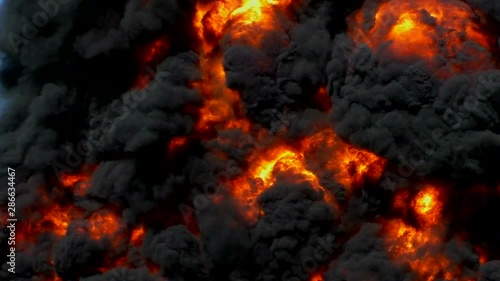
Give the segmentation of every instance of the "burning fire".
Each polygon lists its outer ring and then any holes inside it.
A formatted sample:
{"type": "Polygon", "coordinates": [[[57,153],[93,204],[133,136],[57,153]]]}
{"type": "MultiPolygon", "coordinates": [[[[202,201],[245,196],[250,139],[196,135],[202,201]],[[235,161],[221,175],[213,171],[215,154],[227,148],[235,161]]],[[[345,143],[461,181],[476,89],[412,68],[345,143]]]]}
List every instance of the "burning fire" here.
{"type": "Polygon", "coordinates": [[[145,230],[143,226],[139,226],[141,227],[136,228],[133,230],[130,238],[130,242],[134,245],[136,246],[140,246],[142,244],[144,235],[145,234],[145,230]]]}
{"type": "Polygon", "coordinates": [[[70,206],[66,207],[62,207],[58,205],[54,205],[37,211],[40,213],[40,218],[35,218],[31,221],[25,223],[27,224],[22,223],[20,233],[18,237],[20,241],[30,241],[38,235],[39,233],[50,232],[59,237],[65,236],[70,222],[82,213],[79,210],[70,206]]]}
{"type": "Polygon", "coordinates": [[[80,182],[84,182],[88,181],[88,176],[83,174],[62,174],[61,179],[62,183],[64,187],[71,187],[75,185],[76,183],[80,182]]]}
{"type": "Polygon", "coordinates": [[[438,224],[441,218],[442,204],[439,199],[439,191],[436,187],[428,186],[422,190],[418,193],[416,197],[412,203],[412,206],[417,216],[420,223],[424,226],[432,227],[438,224]]]}
{"type": "Polygon", "coordinates": [[[256,205],[256,199],[261,193],[272,186],[276,181],[277,177],[284,176],[292,179],[296,182],[305,181],[310,182],[315,189],[323,189],[314,173],[307,169],[303,153],[286,146],[279,146],[262,152],[252,163],[244,177],[236,180],[231,184],[233,193],[239,202],[244,206],[249,205],[250,209],[246,216],[254,221],[260,212],[256,205]]]}
{"type": "MultiPolygon", "coordinates": [[[[415,273],[419,276],[418,280],[433,281],[437,279],[456,280],[470,281],[470,278],[464,278],[459,266],[452,263],[444,253],[443,242],[444,236],[443,223],[441,219],[442,205],[440,188],[428,185],[419,191],[410,203],[411,209],[416,215],[420,226],[416,227],[410,225],[400,219],[389,221],[386,225],[386,235],[389,247],[389,252],[393,254],[395,260],[401,263],[408,264],[415,273]]],[[[408,200],[408,193],[401,193],[396,196],[395,204],[395,208],[401,208],[402,200],[408,200]]]]}
{"type": "Polygon", "coordinates": [[[441,278],[449,280],[453,277],[452,273],[451,262],[442,254],[441,238],[430,229],[426,230],[420,230],[408,225],[400,220],[395,220],[388,223],[387,227],[388,231],[387,236],[388,236],[389,250],[394,256],[394,259],[399,262],[409,264],[412,270],[416,273],[424,280],[430,281],[441,278]]]}
{"type": "Polygon", "coordinates": [[[105,236],[112,236],[117,232],[120,227],[120,221],[118,217],[113,213],[109,211],[104,211],[102,212],[97,212],[91,215],[89,219],[88,218],[89,224],[89,233],[92,238],[98,240],[105,236]]]}
{"type": "Polygon", "coordinates": [[[315,274],[311,277],[310,281],[323,281],[323,279],[322,274],[315,274]]]}
{"type": "Polygon", "coordinates": [[[335,204],[335,200],[331,196],[329,191],[322,186],[316,174],[315,167],[309,165],[307,159],[312,158],[324,162],[321,168],[331,171],[335,180],[349,189],[362,183],[367,179],[376,181],[381,177],[386,161],[372,153],[356,148],[340,140],[331,129],[325,129],[306,139],[296,148],[283,144],[260,152],[256,158],[251,160],[251,164],[244,176],[238,179],[231,184],[234,196],[244,205],[250,205],[250,210],[246,216],[255,220],[260,212],[255,204],[258,196],[273,185],[279,178],[296,182],[306,181],[311,184],[314,188],[323,192],[326,201],[335,204]]]}
{"type": "Polygon", "coordinates": [[[333,172],[335,180],[349,189],[366,181],[376,182],[381,177],[385,167],[386,160],[372,153],[355,147],[342,141],[338,138],[333,130],[327,129],[320,132],[305,140],[302,145],[307,151],[316,153],[316,157],[320,159],[323,154],[324,162],[323,169],[329,171],[333,172]]]}
{"type": "Polygon", "coordinates": [[[73,188],[73,192],[77,195],[81,196],[85,195],[85,194],[89,187],[89,180],[90,176],[85,172],[81,172],[83,173],[73,174],[67,174],[65,173],[61,174],[61,183],[64,187],[69,188],[73,188]]]}
{"type": "Polygon", "coordinates": [[[249,122],[242,116],[243,109],[238,93],[231,90],[226,87],[226,82],[225,73],[222,64],[222,57],[214,60],[206,59],[201,66],[203,77],[201,83],[194,84],[205,97],[205,104],[199,111],[200,118],[195,128],[198,131],[209,131],[215,125],[221,126],[221,128],[236,128],[244,130],[248,130],[250,126],[249,122]]]}
{"type": "Polygon", "coordinates": [[[150,81],[155,75],[153,66],[159,63],[165,56],[169,50],[170,46],[168,39],[163,36],[156,39],[145,47],[140,50],[139,67],[139,74],[133,86],[137,89],[142,89],[146,87],[150,81]]]}
{"type": "Polygon", "coordinates": [[[271,30],[277,27],[273,21],[277,11],[283,10],[292,0],[222,0],[206,4],[198,3],[194,24],[201,42],[201,63],[202,81],[195,83],[195,87],[205,96],[204,106],[200,109],[198,122],[195,127],[197,131],[205,132],[217,125],[221,129],[240,129],[247,132],[250,128],[250,123],[243,115],[243,108],[238,93],[226,87],[226,77],[222,62],[222,55],[218,49],[218,42],[224,34],[230,34],[235,39],[245,39],[246,43],[256,46],[260,44],[262,33],[257,30],[271,30]]]}
{"type": "Polygon", "coordinates": [[[273,16],[277,10],[273,9],[277,7],[281,10],[290,4],[292,0],[221,0],[209,5],[199,4],[197,8],[197,19],[195,25],[201,38],[207,38],[208,40],[221,38],[223,34],[230,34],[238,38],[245,37],[254,43],[258,43],[262,33],[256,32],[255,29],[266,30],[273,30],[273,16]],[[249,35],[258,36],[257,40],[250,38],[249,35]]]}
{"type": "Polygon", "coordinates": [[[466,4],[458,0],[423,0],[419,1],[389,0],[378,5],[375,13],[369,13],[371,8],[366,6],[354,15],[353,20],[350,24],[349,34],[358,42],[366,44],[375,50],[380,47],[386,48],[393,54],[399,57],[416,57],[422,59],[431,60],[439,55],[451,61],[461,53],[472,57],[469,62],[455,62],[452,66],[455,71],[464,70],[468,65],[477,68],[487,66],[492,66],[489,53],[490,39],[481,32],[478,22],[474,19],[479,16],[466,4]],[[369,28],[365,29],[368,23],[372,23],[369,28]]]}

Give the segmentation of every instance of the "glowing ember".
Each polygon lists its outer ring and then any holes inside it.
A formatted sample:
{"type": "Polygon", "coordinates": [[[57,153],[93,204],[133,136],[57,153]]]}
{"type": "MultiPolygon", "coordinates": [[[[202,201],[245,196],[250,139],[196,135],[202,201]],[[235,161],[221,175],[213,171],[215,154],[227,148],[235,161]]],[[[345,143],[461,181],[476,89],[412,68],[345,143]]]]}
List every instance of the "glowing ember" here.
{"type": "Polygon", "coordinates": [[[427,186],[418,193],[412,204],[419,221],[422,225],[427,227],[436,225],[440,221],[442,208],[442,204],[439,200],[439,190],[436,188],[431,186],[427,186]]]}
{"type": "Polygon", "coordinates": [[[63,173],[61,176],[61,183],[64,187],[68,188],[72,188],[74,189],[74,193],[80,196],[83,196],[86,192],[89,186],[89,180],[90,176],[85,172],[81,172],[83,173],[75,174],[69,174],[63,173]]]}
{"type": "Polygon", "coordinates": [[[324,111],[327,111],[331,109],[332,105],[331,99],[329,96],[325,87],[321,87],[313,97],[313,101],[316,106],[324,111]]]}
{"type": "Polygon", "coordinates": [[[158,38],[151,43],[140,51],[139,66],[139,70],[140,72],[138,77],[133,86],[138,89],[142,89],[146,87],[155,74],[154,73],[154,68],[166,55],[170,47],[169,42],[167,38],[162,36],[163,37],[158,38]]]}
{"type": "Polygon", "coordinates": [[[395,194],[393,206],[394,210],[406,212],[407,205],[409,194],[407,191],[403,191],[395,194]]]}
{"type": "Polygon", "coordinates": [[[182,137],[176,137],[170,140],[168,147],[169,147],[169,152],[172,153],[178,150],[182,147],[186,145],[187,139],[188,138],[182,137]]]}
{"type": "Polygon", "coordinates": [[[311,277],[310,281],[323,281],[323,279],[322,274],[315,274],[311,277]]]}
{"type": "Polygon", "coordinates": [[[144,227],[141,226],[133,230],[130,238],[130,242],[134,245],[136,246],[140,246],[142,243],[145,232],[144,227]]]}
{"type": "Polygon", "coordinates": [[[82,181],[86,181],[88,180],[88,176],[87,175],[77,174],[62,174],[61,179],[61,181],[64,187],[71,187],[77,183],[82,181]]]}
{"type": "Polygon", "coordinates": [[[55,275],[55,276],[47,278],[47,279],[44,280],[48,281],[62,281],[62,280],[59,276],[55,275]]]}
{"type": "Polygon", "coordinates": [[[488,258],[486,252],[483,248],[479,247],[475,247],[476,252],[479,254],[479,263],[482,264],[486,263],[488,260],[488,258]]]}
{"type": "Polygon", "coordinates": [[[89,223],[89,233],[92,238],[98,240],[105,236],[111,236],[117,232],[120,226],[120,222],[117,216],[111,212],[96,212],[88,219],[89,223]]]}
{"type": "Polygon", "coordinates": [[[68,213],[61,209],[56,207],[57,208],[52,208],[51,211],[45,214],[45,220],[46,222],[50,222],[53,226],[53,233],[57,235],[58,236],[64,236],[66,233],[67,228],[72,219],[68,213]]]}
{"type": "Polygon", "coordinates": [[[391,0],[379,5],[372,20],[369,11],[373,8],[366,6],[355,14],[349,30],[350,35],[357,41],[368,45],[374,50],[389,43],[386,47],[392,54],[402,57],[415,57],[427,59],[431,59],[440,54],[450,60],[457,57],[458,52],[473,57],[469,62],[455,62],[452,66],[455,71],[471,66],[478,67],[492,66],[489,56],[489,40],[486,35],[482,34],[474,18],[478,17],[467,4],[458,0],[425,0],[417,1],[391,0]],[[364,28],[366,23],[373,21],[373,25],[368,30],[364,28]],[[467,41],[474,43],[476,47],[472,47],[467,41]]]}
{"type": "Polygon", "coordinates": [[[163,37],[160,37],[151,43],[146,49],[143,54],[142,63],[146,65],[154,62],[159,60],[165,54],[169,47],[169,43],[167,39],[163,37]]]}
{"type": "Polygon", "coordinates": [[[73,219],[78,218],[81,214],[80,210],[70,206],[68,207],[62,207],[58,205],[55,205],[48,207],[36,211],[40,214],[40,218],[34,217],[32,221],[21,223],[19,233],[17,237],[21,242],[33,241],[39,234],[43,233],[50,232],[59,237],[65,236],[69,225],[73,219]]]}

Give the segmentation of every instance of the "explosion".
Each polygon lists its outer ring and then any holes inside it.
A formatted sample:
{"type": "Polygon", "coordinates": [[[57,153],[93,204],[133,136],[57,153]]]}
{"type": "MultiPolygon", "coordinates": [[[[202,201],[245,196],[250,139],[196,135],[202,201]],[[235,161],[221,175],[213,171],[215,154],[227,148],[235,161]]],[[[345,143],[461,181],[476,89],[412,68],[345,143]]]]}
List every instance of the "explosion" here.
{"type": "Polygon", "coordinates": [[[369,152],[354,147],[345,143],[337,137],[331,129],[325,129],[308,138],[304,139],[297,148],[283,144],[260,152],[253,158],[245,175],[233,182],[231,188],[234,195],[243,205],[250,204],[250,210],[245,217],[256,219],[260,212],[256,207],[256,200],[262,192],[272,187],[279,179],[310,183],[314,189],[322,191],[327,202],[337,205],[329,190],[322,186],[318,177],[321,169],[330,172],[334,179],[348,189],[352,189],[357,186],[361,186],[367,181],[375,182],[379,180],[384,169],[385,160],[369,152]],[[315,165],[310,164],[313,160],[315,165]],[[327,155],[319,155],[327,153],[327,155]]]}
{"type": "Polygon", "coordinates": [[[419,221],[422,225],[426,225],[431,227],[435,225],[441,221],[442,204],[439,198],[439,191],[437,188],[428,186],[419,192],[412,203],[413,203],[413,208],[417,216],[419,221]]]}
{"type": "Polygon", "coordinates": [[[201,38],[206,38],[209,40],[220,39],[226,32],[236,39],[244,39],[253,44],[258,44],[261,38],[262,32],[268,31],[273,29],[273,17],[277,10],[282,10],[293,2],[290,0],[223,0],[207,5],[199,4],[197,11],[197,16],[196,27],[201,38]]]}
{"type": "Polygon", "coordinates": [[[400,58],[413,58],[422,59],[432,62],[437,58],[446,60],[451,66],[453,71],[458,72],[466,71],[471,68],[476,69],[492,67],[493,63],[490,57],[491,40],[481,29],[480,15],[476,14],[468,5],[459,0],[436,0],[414,1],[391,0],[380,3],[374,12],[368,11],[369,7],[362,9],[354,15],[349,32],[354,39],[361,43],[366,44],[375,50],[380,48],[400,58]],[[366,29],[367,23],[372,23],[366,29]]]}
{"type": "MultiPolygon", "coordinates": [[[[439,188],[431,185],[426,185],[416,194],[411,202],[411,209],[416,215],[418,220],[419,226],[413,226],[400,219],[392,220],[387,222],[386,227],[387,243],[390,245],[389,250],[396,261],[408,264],[418,276],[417,280],[432,281],[438,279],[468,281],[472,278],[464,276],[468,275],[461,271],[460,267],[453,263],[447,255],[442,243],[444,239],[444,223],[442,219],[442,211],[441,192],[439,188]]],[[[394,204],[394,208],[401,208],[401,199],[407,199],[407,193],[401,193],[402,195],[396,197],[394,204]]]]}

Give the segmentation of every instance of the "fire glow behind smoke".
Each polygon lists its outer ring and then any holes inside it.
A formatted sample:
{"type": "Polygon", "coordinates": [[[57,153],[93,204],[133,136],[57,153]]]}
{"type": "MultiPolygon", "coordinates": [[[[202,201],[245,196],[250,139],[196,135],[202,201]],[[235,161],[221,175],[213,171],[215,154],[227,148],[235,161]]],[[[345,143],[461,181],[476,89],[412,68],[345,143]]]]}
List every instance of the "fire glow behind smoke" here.
{"type": "MultiPolygon", "coordinates": [[[[432,186],[426,186],[417,193],[412,201],[411,208],[418,220],[418,226],[412,226],[400,219],[389,221],[386,226],[389,245],[389,251],[393,254],[394,258],[397,262],[408,263],[417,276],[417,280],[422,280],[431,281],[441,278],[447,280],[458,280],[462,281],[474,280],[472,276],[467,277],[465,273],[447,257],[444,253],[445,249],[442,245],[445,233],[444,234],[445,223],[442,218],[442,206],[440,190],[436,187],[432,186]]],[[[396,207],[400,207],[399,202],[396,202],[396,207]]]]}
{"type": "Polygon", "coordinates": [[[400,58],[414,58],[432,61],[438,58],[446,63],[451,63],[452,72],[460,72],[470,69],[489,69],[493,64],[489,51],[492,40],[480,31],[481,16],[477,14],[466,4],[459,0],[434,0],[412,1],[394,0],[392,1],[385,1],[378,5],[374,12],[370,12],[367,7],[356,13],[350,26],[350,35],[357,40],[368,45],[373,49],[384,48],[389,52],[400,58]]]}

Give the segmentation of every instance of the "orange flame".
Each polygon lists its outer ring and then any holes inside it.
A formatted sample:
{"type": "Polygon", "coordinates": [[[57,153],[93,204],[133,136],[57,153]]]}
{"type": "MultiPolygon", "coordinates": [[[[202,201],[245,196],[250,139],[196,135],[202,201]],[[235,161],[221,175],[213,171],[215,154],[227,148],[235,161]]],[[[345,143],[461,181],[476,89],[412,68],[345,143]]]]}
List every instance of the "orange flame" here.
{"type": "Polygon", "coordinates": [[[81,215],[81,211],[73,206],[63,207],[57,205],[53,205],[49,207],[36,210],[41,216],[33,216],[31,221],[21,221],[17,237],[20,242],[35,242],[36,237],[41,233],[50,232],[59,237],[65,236],[69,225],[73,219],[77,218],[81,215]]]}
{"type": "MultiPolygon", "coordinates": [[[[408,264],[412,270],[419,276],[418,280],[433,281],[437,279],[464,281],[471,281],[470,277],[465,277],[460,267],[450,261],[445,252],[443,241],[445,233],[441,219],[442,206],[440,190],[436,187],[431,185],[427,185],[417,193],[411,202],[411,208],[416,215],[420,226],[419,228],[406,224],[403,220],[399,219],[388,221],[385,226],[389,252],[393,255],[394,260],[399,263],[408,264]]],[[[401,192],[395,196],[394,208],[404,208],[409,194],[408,192],[401,192]]]]}
{"type": "Polygon", "coordinates": [[[477,246],[476,245],[475,249],[479,256],[479,263],[482,264],[486,263],[488,260],[487,252],[481,247],[477,246]]]}
{"type": "Polygon", "coordinates": [[[248,43],[258,44],[262,36],[264,30],[271,30],[276,28],[273,16],[276,12],[275,7],[279,7],[282,10],[291,3],[291,0],[220,0],[211,5],[198,4],[195,25],[198,31],[200,38],[206,38],[210,40],[212,38],[221,38],[223,34],[227,33],[236,38],[241,38],[246,37],[248,43]]]}
{"type": "Polygon", "coordinates": [[[168,145],[169,153],[171,154],[177,151],[181,148],[186,145],[187,141],[187,138],[185,137],[175,137],[171,139],[168,145]]]}
{"type": "Polygon", "coordinates": [[[386,164],[386,160],[372,153],[355,147],[340,140],[332,129],[327,129],[317,133],[304,141],[302,146],[309,152],[316,152],[318,158],[324,157],[324,169],[333,172],[336,181],[348,188],[352,188],[356,185],[360,185],[367,180],[375,182],[382,176],[386,164]]]}
{"type": "Polygon", "coordinates": [[[458,71],[472,67],[476,69],[483,66],[492,66],[489,50],[489,38],[480,31],[478,25],[474,19],[477,16],[467,4],[458,0],[422,0],[418,1],[390,0],[379,5],[374,15],[369,14],[370,7],[366,6],[355,14],[349,28],[349,34],[357,41],[368,45],[374,49],[385,45],[392,54],[401,57],[416,57],[429,60],[440,54],[449,60],[456,57],[458,53],[465,53],[474,58],[464,64],[456,62],[452,66],[454,71],[458,71]],[[368,30],[364,29],[370,21],[374,21],[368,30]],[[476,46],[466,43],[466,41],[473,42],[476,46]]]}
{"type": "Polygon", "coordinates": [[[83,173],[75,174],[70,174],[62,173],[61,176],[61,183],[64,187],[69,188],[73,188],[75,193],[76,194],[80,196],[86,195],[85,194],[89,187],[89,180],[90,176],[85,172],[81,172],[83,173]]]}
{"type": "Polygon", "coordinates": [[[222,55],[215,48],[217,43],[221,38],[223,34],[229,34],[236,39],[245,39],[246,43],[257,46],[260,42],[265,30],[271,30],[276,28],[274,22],[276,11],[275,7],[283,8],[290,4],[291,0],[221,0],[209,4],[197,3],[194,25],[201,41],[202,58],[201,62],[202,80],[194,85],[205,96],[204,106],[200,109],[200,117],[195,127],[197,131],[205,132],[217,125],[224,129],[240,129],[247,132],[250,128],[250,122],[243,115],[243,107],[238,93],[226,88],[226,77],[222,62],[222,55]]]}
{"type": "Polygon", "coordinates": [[[61,179],[61,181],[64,187],[71,187],[77,183],[82,181],[86,181],[88,180],[88,176],[83,174],[62,174],[61,179]]]}
{"type": "Polygon", "coordinates": [[[280,178],[296,182],[307,181],[316,189],[324,192],[325,200],[335,205],[334,200],[328,190],[323,187],[315,173],[317,169],[326,169],[332,171],[335,180],[349,188],[361,183],[366,179],[377,180],[382,176],[386,160],[371,153],[354,147],[341,141],[331,129],[326,129],[302,141],[297,148],[281,144],[259,152],[255,159],[252,159],[250,166],[242,178],[236,180],[231,183],[233,194],[242,205],[250,207],[245,216],[253,221],[257,218],[260,212],[256,206],[256,199],[261,193],[269,188],[280,178]],[[320,167],[309,167],[307,159],[312,157],[324,162],[320,167]]]}
{"type": "Polygon", "coordinates": [[[92,214],[88,220],[89,222],[89,235],[94,239],[98,240],[105,236],[112,236],[117,232],[120,227],[120,222],[118,217],[114,213],[107,211],[102,211],[104,212],[99,212],[92,214]]]}
{"type": "Polygon", "coordinates": [[[198,131],[207,131],[211,129],[217,124],[223,128],[237,128],[247,131],[250,126],[249,121],[242,117],[243,108],[238,93],[227,88],[226,86],[226,78],[222,63],[222,57],[214,60],[206,60],[202,63],[201,67],[203,74],[202,83],[195,86],[204,94],[205,98],[204,106],[200,110],[200,118],[194,129],[198,131]]]}
{"type": "Polygon", "coordinates": [[[154,73],[153,67],[155,67],[166,55],[169,50],[170,46],[168,39],[163,36],[158,38],[152,42],[147,46],[140,51],[139,65],[140,71],[139,75],[134,84],[134,88],[141,89],[145,88],[153,77],[154,73]]]}
{"type": "Polygon", "coordinates": [[[442,204],[439,199],[440,195],[439,189],[435,187],[431,186],[427,186],[419,192],[413,202],[412,206],[415,212],[420,223],[424,226],[430,227],[434,226],[439,223],[441,218],[442,204]]]}
{"type": "Polygon", "coordinates": [[[327,91],[326,87],[321,87],[313,97],[313,100],[315,104],[316,105],[321,109],[324,111],[326,111],[330,110],[332,106],[332,102],[331,99],[328,94],[327,91]]]}
{"type": "Polygon", "coordinates": [[[130,240],[131,243],[136,246],[140,246],[142,244],[145,231],[143,226],[141,226],[139,227],[134,229],[132,232],[130,240]]]}
{"type": "Polygon", "coordinates": [[[421,280],[431,281],[441,277],[447,280],[453,279],[453,272],[459,269],[453,269],[451,262],[443,255],[441,247],[441,239],[431,229],[422,231],[406,224],[401,220],[395,220],[389,222],[387,226],[388,233],[389,251],[394,255],[394,259],[402,263],[408,263],[411,269],[423,278],[421,280]]]}
{"type": "Polygon", "coordinates": [[[282,145],[263,151],[252,163],[244,177],[236,180],[231,183],[233,193],[241,205],[249,207],[249,209],[246,213],[246,217],[254,222],[260,212],[256,205],[256,200],[259,195],[274,184],[279,176],[286,177],[297,182],[304,181],[311,183],[314,188],[323,190],[318,179],[311,171],[306,168],[304,156],[300,151],[296,151],[289,147],[282,145]]]}
{"type": "Polygon", "coordinates": [[[323,279],[322,274],[315,274],[311,277],[310,281],[323,281],[323,279]]]}
{"type": "Polygon", "coordinates": [[[44,222],[51,222],[52,226],[53,233],[58,236],[64,236],[70,223],[73,217],[69,214],[71,209],[64,209],[56,205],[54,207],[50,208],[48,212],[44,213],[44,222]]]}

